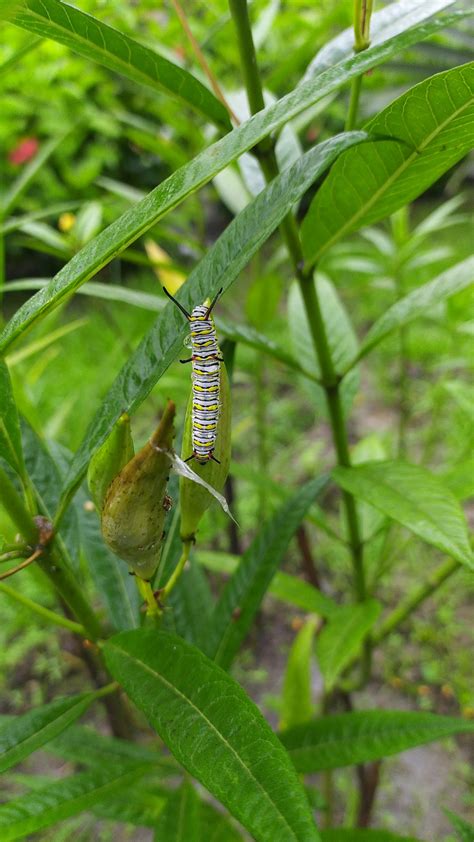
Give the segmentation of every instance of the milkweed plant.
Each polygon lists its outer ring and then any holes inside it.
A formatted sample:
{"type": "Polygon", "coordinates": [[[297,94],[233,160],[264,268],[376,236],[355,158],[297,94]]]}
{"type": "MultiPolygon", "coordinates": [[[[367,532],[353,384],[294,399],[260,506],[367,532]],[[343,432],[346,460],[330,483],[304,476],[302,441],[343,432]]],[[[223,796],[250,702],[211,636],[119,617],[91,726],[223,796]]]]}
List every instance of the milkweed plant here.
{"type": "MultiPolygon", "coordinates": [[[[417,391],[409,345],[427,317],[441,330],[449,306],[462,319],[474,273],[474,262],[431,240],[461,220],[462,197],[453,196],[420,223],[409,206],[430,189],[458,191],[473,135],[474,64],[464,63],[466,9],[451,0],[399,1],[375,7],[367,0],[333,9],[231,0],[208,10],[198,3],[132,7],[83,4],[87,11],[58,0],[0,0],[7,46],[0,69],[12,129],[29,126],[29,134],[11,150],[0,205],[0,282],[5,305],[0,344],[1,602],[72,641],[84,666],[86,687],[0,719],[0,770],[4,775],[0,811],[0,839],[62,839],[86,828],[84,839],[102,838],[99,823],[108,820],[161,842],[252,839],[261,842],[400,842],[407,827],[373,815],[383,758],[438,739],[474,730],[470,716],[381,708],[372,687],[383,672],[385,647],[432,594],[474,568],[463,509],[465,474],[429,470],[433,439],[423,454],[414,438],[417,391]],[[32,387],[40,381],[47,401],[50,353],[74,379],[75,357],[59,350],[76,326],[57,321],[65,306],[86,316],[79,326],[85,346],[111,302],[123,302],[114,313],[118,350],[81,373],[91,398],[62,407],[72,437],[56,436],[62,417],[43,427],[32,387]],[[267,593],[279,608],[264,614],[265,631],[296,614],[281,688],[264,717],[245,667],[267,593]],[[387,389],[384,342],[398,371],[397,409],[385,438],[361,429],[360,406],[374,376],[387,389]],[[437,563],[413,565],[410,587],[392,603],[386,593],[397,555],[414,546],[414,559],[429,551],[437,563]],[[34,252],[40,265],[61,264],[54,278],[19,278],[15,265],[34,252]],[[29,117],[25,90],[14,105],[11,93],[25,66],[34,69],[30,95],[38,98],[38,118],[29,117]],[[68,761],[66,772],[43,775],[27,759],[38,750],[68,761]],[[132,286],[136,272],[157,274],[152,293],[132,286]],[[132,316],[141,312],[139,341],[128,335],[132,316]],[[127,150],[124,180],[111,178],[127,150]],[[131,155],[149,163],[134,171],[131,155]],[[341,788],[338,769],[350,769],[341,788]]],[[[474,839],[472,824],[449,810],[444,816],[460,840],[474,839]]],[[[441,378],[427,413],[442,413],[446,394],[441,378]]],[[[463,400],[451,384],[448,401],[463,400]]],[[[415,839],[429,841],[421,823],[415,839]]]]}

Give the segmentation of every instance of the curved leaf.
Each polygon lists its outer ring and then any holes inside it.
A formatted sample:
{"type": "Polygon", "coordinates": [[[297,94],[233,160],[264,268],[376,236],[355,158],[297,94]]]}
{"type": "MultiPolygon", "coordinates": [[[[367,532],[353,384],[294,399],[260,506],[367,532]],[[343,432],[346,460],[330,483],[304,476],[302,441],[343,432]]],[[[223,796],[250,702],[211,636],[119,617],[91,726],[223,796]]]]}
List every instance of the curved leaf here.
{"type": "Polygon", "coordinates": [[[351,366],[362,357],[369,353],[372,348],[386,337],[390,332],[401,327],[416,318],[427,313],[431,308],[474,283],[474,257],[472,256],[451,267],[433,280],[419,287],[398,301],[383,314],[370,329],[365,337],[359,352],[352,362],[351,366]]]}
{"type": "Polygon", "coordinates": [[[333,687],[337,678],[347,663],[351,661],[354,655],[359,649],[365,637],[376,621],[381,611],[381,605],[374,599],[365,602],[340,607],[321,631],[316,642],[316,652],[327,692],[333,687]]]}
{"type": "Polygon", "coordinates": [[[98,695],[92,692],[82,694],[71,698],[59,699],[14,718],[0,730],[0,773],[16,764],[43,745],[53,739],[72,723],[81,716],[98,695]]]}
{"type": "Polygon", "coordinates": [[[243,842],[242,836],[229,821],[228,817],[219,812],[209,804],[205,803],[201,804],[202,828],[202,838],[204,842],[243,842]]]}
{"type": "Polygon", "coordinates": [[[474,732],[474,723],[465,720],[423,712],[368,710],[324,716],[304,725],[297,726],[284,732],[279,735],[299,773],[310,773],[373,761],[458,733],[474,732]]]}
{"type": "Polygon", "coordinates": [[[323,476],[309,482],[282,504],[268,522],[262,526],[257,536],[243,556],[235,573],[227,583],[214,609],[208,634],[207,654],[223,667],[228,668],[249,631],[255,616],[282,559],[291,538],[317,496],[326,486],[327,478],[323,476]]]}
{"type": "Polygon", "coordinates": [[[318,622],[317,618],[313,616],[308,618],[298,633],[291,647],[288,657],[283,686],[281,712],[280,729],[287,729],[310,720],[314,711],[312,700],[311,671],[311,662],[313,658],[313,642],[318,622]]]}
{"type": "Polygon", "coordinates": [[[187,71],[166,59],[159,54],[92,16],[60,0],[21,0],[15,3],[0,3],[0,13],[17,26],[61,43],[86,59],[95,61],[133,81],[159,91],[167,91],[192,106],[208,118],[227,129],[231,128],[229,116],[224,106],[206,87],[187,71]]]}
{"type": "Polygon", "coordinates": [[[46,786],[0,806],[0,837],[3,842],[22,838],[92,807],[101,800],[120,789],[126,791],[128,787],[142,777],[149,767],[143,766],[123,769],[119,766],[112,769],[77,774],[61,780],[53,780],[46,786]]]}
{"type": "Polygon", "coordinates": [[[402,50],[427,37],[458,18],[456,14],[420,24],[379,46],[367,50],[320,75],[317,82],[310,81],[300,86],[285,97],[255,115],[223,138],[212,145],[174,173],[79,251],[48,285],[20,308],[5,328],[0,338],[0,351],[4,350],[29,325],[56,306],[122,251],[187,196],[209,181],[222,169],[273,131],[279,128],[302,111],[356,76],[376,66],[402,50]]]}
{"type": "MultiPolygon", "coordinates": [[[[271,182],[227,228],[190,275],[177,296],[184,307],[190,309],[208,296],[213,298],[219,289],[227,289],[260,246],[276,228],[292,206],[303,194],[319,173],[323,171],[347,144],[359,142],[366,137],[360,133],[348,133],[327,141],[309,152],[298,162],[271,182]]],[[[173,303],[169,302],[135,351],[129,358],[105,398],[102,406],[92,421],[76,456],[63,495],[63,503],[72,493],[84,472],[93,451],[101,444],[115,420],[124,411],[134,412],[179,352],[188,329],[186,321],[173,303]]]]}
{"type": "Polygon", "coordinates": [[[474,569],[474,561],[469,543],[465,519],[461,508],[455,497],[439,479],[424,468],[399,461],[367,463],[349,468],[339,467],[333,470],[333,477],[342,488],[357,497],[366,501],[419,536],[428,543],[433,545],[455,559],[474,569]]]}
{"type": "Polygon", "coordinates": [[[444,810],[452,825],[456,832],[458,838],[460,842],[471,842],[474,838],[474,826],[470,823],[448,810],[444,810]]]}
{"type": "Polygon", "coordinates": [[[103,650],[107,666],[183,766],[229,809],[258,842],[317,842],[319,836],[313,823],[306,796],[290,761],[278,740],[257,708],[233,679],[199,650],[174,635],[149,629],[122,632],[104,643],[103,650]]]}
{"type": "Polygon", "coordinates": [[[171,794],[156,825],[155,842],[201,842],[200,821],[200,804],[196,791],[189,781],[185,780],[182,785],[171,794]]]}
{"type": "Polygon", "coordinates": [[[474,62],[434,76],[420,83],[398,98],[366,125],[366,130],[374,139],[359,149],[347,151],[335,165],[317,193],[302,224],[302,245],[305,259],[311,266],[336,242],[350,232],[384,218],[417,197],[471,149],[474,124],[474,62]]]}

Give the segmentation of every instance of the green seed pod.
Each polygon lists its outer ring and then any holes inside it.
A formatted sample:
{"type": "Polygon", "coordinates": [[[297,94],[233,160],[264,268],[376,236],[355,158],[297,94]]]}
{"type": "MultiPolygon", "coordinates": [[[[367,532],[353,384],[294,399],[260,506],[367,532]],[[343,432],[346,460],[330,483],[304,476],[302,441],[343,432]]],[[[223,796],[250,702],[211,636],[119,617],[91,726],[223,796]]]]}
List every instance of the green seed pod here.
{"type": "MultiPolygon", "coordinates": [[[[219,402],[219,413],[214,454],[216,461],[210,460],[202,464],[197,459],[193,459],[189,464],[193,471],[210,485],[218,492],[222,492],[229,471],[231,452],[231,399],[229,382],[225,365],[221,362],[220,367],[219,402]]],[[[213,501],[213,497],[206,489],[185,477],[180,477],[181,541],[193,541],[198,525],[203,515],[213,501]]],[[[182,458],[187,459],[193,451],[192,436],[192,415],[193,397],[191,392],[187,407],[183,437],[182,452],[182,458]]]]}
{"type": "Polygon", "coordinates": [[[107,490],[113,480],[134,455],[134,449],[130,426],[130,419],[127,413],[123,413],[113,427],[111,432],[99,449],[95,452],[89,464],[87,480],[91,496],[99,512],[102,510],[103,505],[107,490]]]}
{"type": "Polygon", "coordinates": [[[114,479],[108,489],[103,506],[101,523],[104,540],[116,555],[128,563],[137,576],[146,580],[150,579],[158,565],[165,517],[170,504],[166,491],[171,462],[165,453],[171,449],[174,433],[173,424],[175,413],[175,403],[169,401],[157,430],[149,441],[128,463],[114,479]]]}

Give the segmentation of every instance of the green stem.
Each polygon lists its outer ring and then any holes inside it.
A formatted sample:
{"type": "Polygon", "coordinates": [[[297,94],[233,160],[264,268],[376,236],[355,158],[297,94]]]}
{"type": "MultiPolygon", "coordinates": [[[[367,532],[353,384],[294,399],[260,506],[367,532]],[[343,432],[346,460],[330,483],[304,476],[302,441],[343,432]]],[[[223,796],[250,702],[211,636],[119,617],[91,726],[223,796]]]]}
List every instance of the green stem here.
{"type": "Polygon", "coordinates": [[[174,588],[180,577],[189,558],[190,550],[193,543],[189,541],[183,542],[183,548],[181,556],[173,572],[161,592],[161,597],[164,602],[174,588]]]}
{"type": "Polygon", "coordinates": [[[15,526],[26,541],[33,546],[37,543],[37,530],[32,518],[25,507],[24,503],[21,496],[7,474],[4,469],[0,465],[0,500],[2,505],[15,526]]]}
{"type": "Polygon", "coordinates": [[[138,589],[147,606],[146,615],[154,621],[161,620],[162,612],[158,605],[152,588],[150,582],[142,579],[136,575],[135,579],[138,589]]]}
{"type": "Polygon", "coordinates": [[[351,83],[351,89],[349,107],[345,125],[345,131],[350,131],[354,129],[357,119],[358,108],[362,83],[362,77],[361,75],[354,78],[351,83]]]}
{"type": "MultiPolygon", "coordinates": [[[[373,0],[355,0],[354,5],[354,49],[356,53],[363,51],[370,45],[370,22],[373,6],[373,0]]],[[[345,126],[346,131],[353,130],[357,122],[357,115],[363,76],[361,75],[352,79],[349,108],[345,126]]]]}
{"type": "Polygon", "coordinates": [[[377,645],[385,639],[388,635],[402,624],[413,612],[419,605],[436,591],[450,576],[461,568],[461,564],[457,561],[453,559],[448,559],[435,570],[424,584],[413,589],[385,620],[374,633],[373,638],[374,644],[377,645]]]}
{"type": "MultiPolygon", "coordinates": [[[[316,289],[312,281],[312,271],[305,273],[303,256],[297,223],[291,213],[284,218],[281,228],[301,291],[312,336],[321,371],[321,379],[328,405],[333,440],[339,466],[350,466],[349,446],[341,399],[340,380],[334,369],[325,325],[316,289]]],[[[246,0],[229,0],[229,5],[237,34],[240,57],[250,110],[254,113],[264,107],[263,91],[257,64],[246,0]]],[[[354,587],[357,601],[364,601],[367,596],[363,562],[363,545],[355,499],[345,491],[343,499],[354,573],[354,587]]],[[[255,150],[267,181],[273,179],[279,171],[272,140],[264,147],[260,144],[255,150]]],[[[370,676],[371,662],[371,642],[367,637],[362,662],[362,682],[366,682],[370,676]]],[[[367,28],[373,0],[356,0],[360,3],[366,2],[364,24],[367,28]]]]}
{"type": "Polygon", "coordinates": [[[67,629],[76,634],[86,637],[86,632],[83,626],[62,616],[47,608],[35,602],[20,592],[3,583],[0,583],[0,593],[4,593],[11,598],[22,604],[33,612],[40,616],[48,622],[67,629]]]}

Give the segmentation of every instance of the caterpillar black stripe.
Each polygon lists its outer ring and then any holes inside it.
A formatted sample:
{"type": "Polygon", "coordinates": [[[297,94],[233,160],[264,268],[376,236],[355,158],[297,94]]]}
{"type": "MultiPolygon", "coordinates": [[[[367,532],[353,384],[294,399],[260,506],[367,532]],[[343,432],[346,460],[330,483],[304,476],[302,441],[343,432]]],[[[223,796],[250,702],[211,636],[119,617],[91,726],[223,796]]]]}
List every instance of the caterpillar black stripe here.
{"type": "Polygon", "coordinates": [[[190,323],[190,329],[192,356],[181,363],[192,362],[192,440],[193,452],[185,461],[195,458],[201,465],[211,460],[218,462],[214,455],[220,404],[219,399],[220,376],[219,363],[223,361],[219,354],[215,328],[211,313],[222,289],[217,294],[209,306],[197,305],[189,314],[182,306],[167,290],[163,288],[168,297],[176,304],[190,323]]]}

